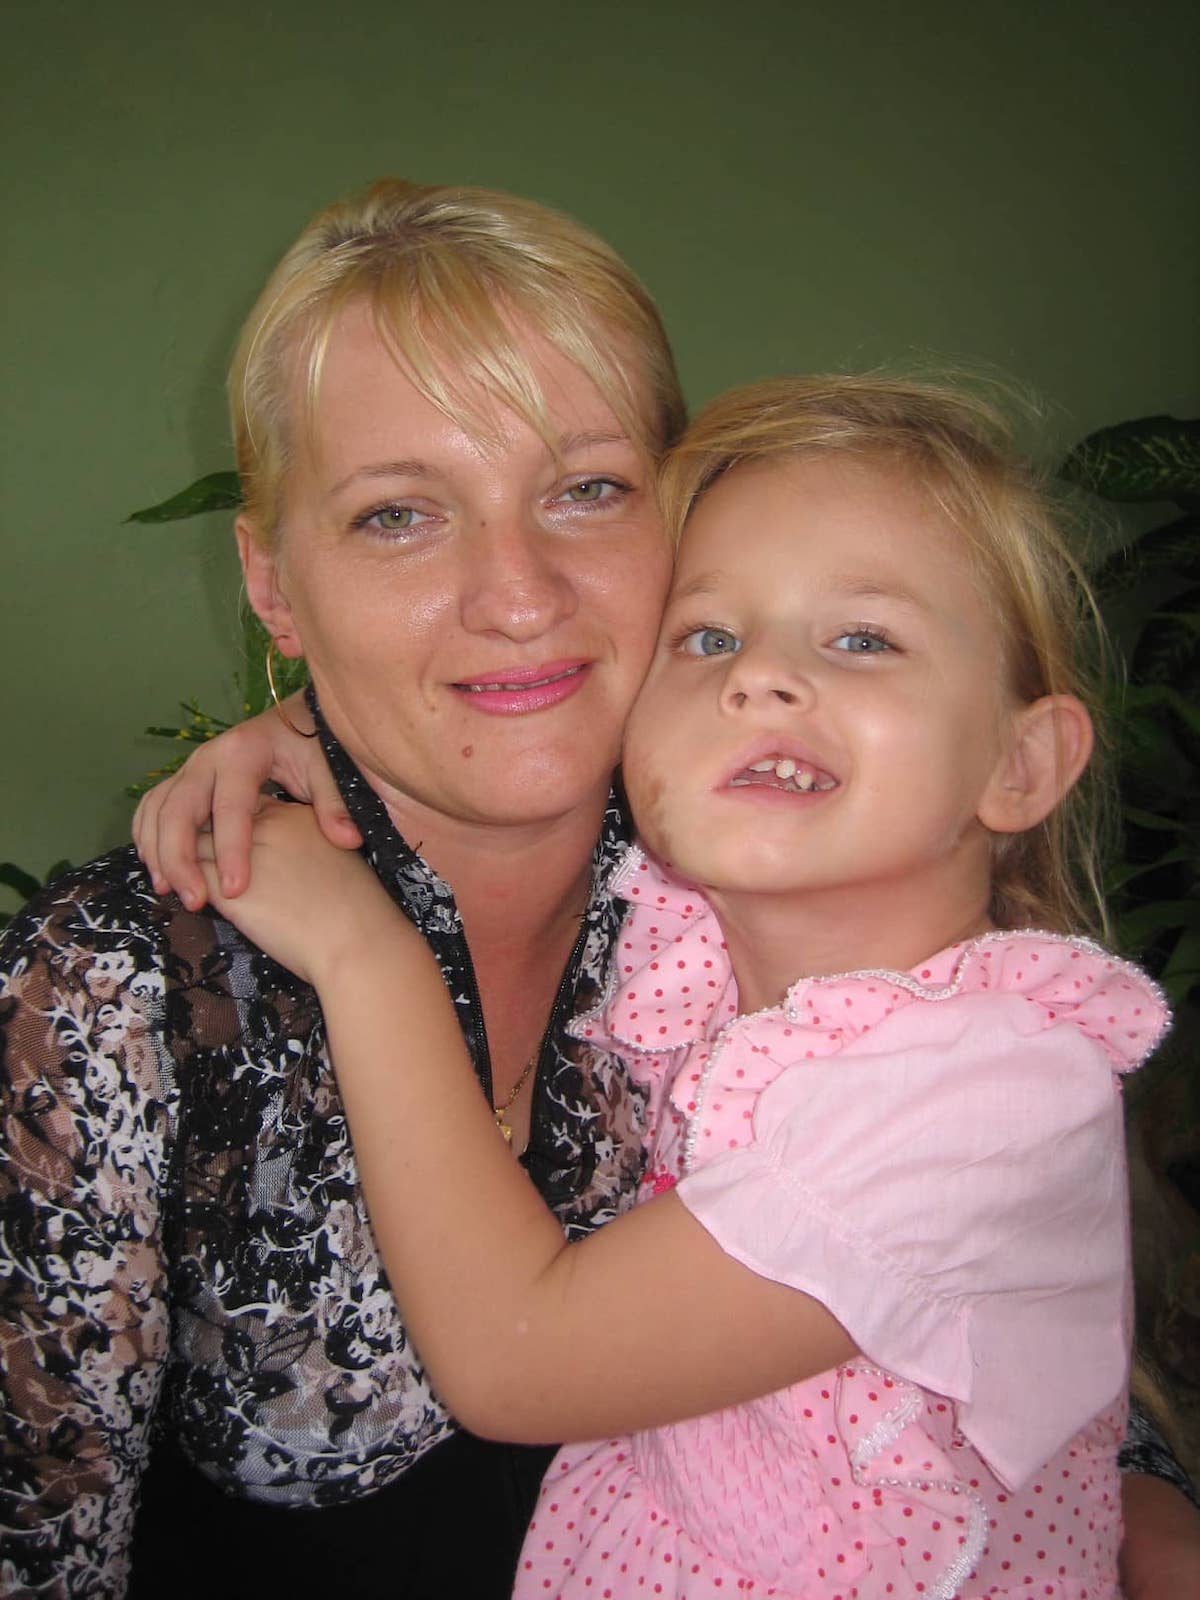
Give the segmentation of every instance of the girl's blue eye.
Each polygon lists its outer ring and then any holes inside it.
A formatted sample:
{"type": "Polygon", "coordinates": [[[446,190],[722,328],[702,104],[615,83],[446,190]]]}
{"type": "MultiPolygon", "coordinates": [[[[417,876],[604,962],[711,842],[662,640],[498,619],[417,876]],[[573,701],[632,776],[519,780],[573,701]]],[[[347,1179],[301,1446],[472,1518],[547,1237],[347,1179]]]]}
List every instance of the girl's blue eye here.
{"type": "Polygon", "coordinates": [[[849,653],[863,655],[887,652],[893,648],[889,641],[883,635],[867,629],[859,629],[844,633],[832,641],[833,648],[849,653]]]}
{"type": "Polygon", "coordinates": [[[741,642],[729,630],[718,627],[707,627],[692,631],[682,639],[681,644],[684,653],[694,656],[713,657],[736,654],[741,648],[741,642]]]}

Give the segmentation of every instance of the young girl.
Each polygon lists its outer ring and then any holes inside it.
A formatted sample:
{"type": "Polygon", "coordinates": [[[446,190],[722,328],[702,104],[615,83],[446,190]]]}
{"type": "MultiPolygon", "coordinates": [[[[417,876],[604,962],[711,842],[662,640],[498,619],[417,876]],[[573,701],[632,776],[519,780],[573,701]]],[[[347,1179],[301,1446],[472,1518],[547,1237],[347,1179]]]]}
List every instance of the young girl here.
{"type": "Polygon", "coordinates": [[[983,406],[932,386],[842,377],[778,381],[727,395],[698,417],[667,469],[667,516],[684,530],[658,651],[628,728],[624,772],[641,835],[613,885],[630,907],[606,1003],[579,1026],[624,1051],[645,1091],[645,1202],[578,1245],[566,1245],[480,1097],[439,972],[359,859],[318,843],[305,808],[276,807],[258,822],[250,892],[225,903],[210,864],[208,891],[236,923],[319,990],[378,1240],[414,1340],[438,1390],[468,1428],[516,1441],[574,1440],[550,1469],[518,1571],[518,1596],[837,1597],[1115,1597],[1120,1520],[1115,1451],[1122,1436],[1129,1339],[1128,1247],[1119,1076],[1146,1057],[1167,1024],[1162,998],[1145,976],[1080,935],[1095,825],[1079,787],[1093,741],[1074,666],[1086,593],[1040,499],[983,406]],[[402,987],[410,1028],[395,1037],[392,996],[402,987]]]}

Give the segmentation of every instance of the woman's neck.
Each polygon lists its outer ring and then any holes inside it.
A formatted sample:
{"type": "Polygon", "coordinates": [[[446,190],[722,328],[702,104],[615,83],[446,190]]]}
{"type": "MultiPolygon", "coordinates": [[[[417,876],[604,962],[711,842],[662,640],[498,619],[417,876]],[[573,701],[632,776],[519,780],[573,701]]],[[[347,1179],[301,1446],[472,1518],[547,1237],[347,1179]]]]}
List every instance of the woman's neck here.
{"type": "Polygon", "coordinates": [[[561,920],[580,917],[590,887],[592,858],[608,799],[607,789],[562,815],[528,821],[487,823],[450,817],[389,797],[383,797],[390,819],[410,845],[452,889],[473,952],[508,943],[519,962],[519,950],[548,940],[554,944],[561,920]]]}

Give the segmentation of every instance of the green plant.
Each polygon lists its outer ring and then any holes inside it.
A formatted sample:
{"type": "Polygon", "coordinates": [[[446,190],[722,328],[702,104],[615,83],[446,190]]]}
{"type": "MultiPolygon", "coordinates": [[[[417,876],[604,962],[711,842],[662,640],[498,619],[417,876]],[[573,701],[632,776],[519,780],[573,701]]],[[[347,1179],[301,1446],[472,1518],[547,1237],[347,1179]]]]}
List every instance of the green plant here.
{"type": "Polygon", "coordinates": [[[1121,804],[1120,849],[1111,869],[1109,889],[1119,945],[1149,968],[1166,990],[1177,1013],[1174,1030],[1154,1060],[1131,1080],[1127,1095],[1140,1347],[1170,1379],[1180,1448],[1193,1471],[1200,1469],[1200,1029],[1200,423],[1151,416],[1095,432],[1074,449],[1061,470],[1069,480],[1122,507],[1171,502],[1176,514],[1128,532],[1092,574],[1100,604],[1126,672],[1115,688],[1109,709],[1121,804]]]}
{"type": "Polygon", "coordinates": [[[1107,705],[1121,800],[1120,849],[1109,875],[1110,903],[1120,947],[1149,967],[1177,1005],[1200,996],[1200,422],[1150,416],[1103,429],[1085,438],[1062,463],[1062,477],[1117,505],[1172,502],[1179,513],[1140,531],[1130,530],[1092,573],[1097,596],[1124,672],[1107,705]]]}
{"type": "MultiPolygon", "coordinates": [[[[211,512],[233,510],[241,505],[241,488],[236,472],[228,471],[205,475],[166,501],[132,512],[126,521],[150,526],[177,521],[211,512]]],[[[241,670],[239,674],[243,719],[255,715],[272,703],[265,667],[269,639],[265,629],[243,598],[241,605],[241,670]]],[[[146,733],[188,746],[205,743],[231,724],[201,708],[194,700],[180,703],[186,719],[179,725],[147,727],[146,733]]],[[[284,697],[308,682],[304,662],[279,657],[274,668],[277,688],[284,697]]],[[[128,787],[128,793],[135,798],[182,765],[191,751],[187,747],[128,787]]]]}
{"type": "MultiPolygon", "coordinates": [[[[0,885],[16,894],[20,900],[25,901],[53,878],[70,869],[71,863],[64,859],[50,865],[44,877],[40,879],[11,862],[0,862],[0,885]]],[[[0,909],[0,929],[11,920],[13,914],[0,909]]]]}

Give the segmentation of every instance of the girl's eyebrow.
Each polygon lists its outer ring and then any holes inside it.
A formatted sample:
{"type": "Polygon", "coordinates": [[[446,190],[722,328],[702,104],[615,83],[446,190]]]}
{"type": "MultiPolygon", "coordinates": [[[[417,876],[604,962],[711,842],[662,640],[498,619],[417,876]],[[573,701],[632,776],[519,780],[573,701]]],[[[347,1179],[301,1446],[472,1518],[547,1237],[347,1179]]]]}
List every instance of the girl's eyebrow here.
{"type": "MultiPolygon", "coordinates": [[[[929,610],[930,606],[928,601],[896,579],[879,580],[855,572],[844,575],[835,575],[821,586],[826,592],[837,597],[855,600],[886,600],[898,602],[916,609],[929,610]]],[[[719,568],[698,575],[684,584],[673,588],[669,600],[673,602],[704,596],[720,589],[729,579],[719,568]]]]}
{"type": "Polygon", "coordinates": [[[882,580],[858,574],[848,574],[844,576],[835,575],[828,586],[831,590],[852,599],[896,601],[918,609],[929,610],[929,601],[896,579],[890,578],[882,580]]]}
{"type": "Polygon", "coordinates": [[[720,588],[725,575],[717,570],[712,572],[700,575],[679,586],[673,586],[668,597],[668,602],[673,603],[680,600],[687,600],[712,593],[720,588]]]}

